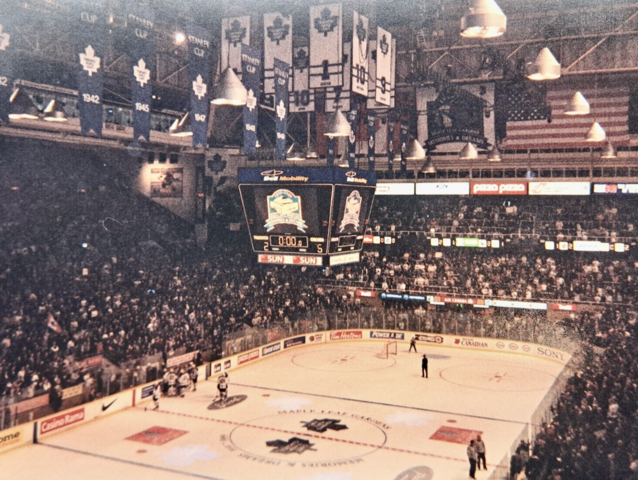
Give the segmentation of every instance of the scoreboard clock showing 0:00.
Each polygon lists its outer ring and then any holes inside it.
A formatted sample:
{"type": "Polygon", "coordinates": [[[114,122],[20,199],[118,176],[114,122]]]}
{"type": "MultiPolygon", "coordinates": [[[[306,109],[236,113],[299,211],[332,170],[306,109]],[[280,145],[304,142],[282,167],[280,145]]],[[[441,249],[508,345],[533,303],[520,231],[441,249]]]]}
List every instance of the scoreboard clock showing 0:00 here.
{"type": "Polygon", "coordinates": [[[357,251],[361,250],[365,228],[368,222],[376,184],[376,178],[373,173],[331,168],[283,168],[274,170],[239,169],[239,189],[254,252],[298,253],[318,255],[357,251]]]}

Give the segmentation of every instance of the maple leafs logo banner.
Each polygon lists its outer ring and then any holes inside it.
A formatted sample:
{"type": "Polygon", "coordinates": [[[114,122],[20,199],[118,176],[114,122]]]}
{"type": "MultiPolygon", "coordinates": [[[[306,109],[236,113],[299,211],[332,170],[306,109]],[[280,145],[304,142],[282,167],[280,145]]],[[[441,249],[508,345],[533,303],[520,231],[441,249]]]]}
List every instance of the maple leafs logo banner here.
{"type": "Polygon", "coordinates": [[[190,109],[193,147],[201,146],[205,148],[207,144],[209,105],[211,98],[211,39],[207,30],[195,25],[189,25],[186,30],[188,43],[189,59],[190,93],[190,109]]]}
{"type": "Polygon", "coordinates": [[[9,5],[0,8],[0,122],[8,123],[11,106],[10,99],[13,92],[13,62],[12,60],[15,42],[14,37],[17,21],[17,17],[16,6],[8,1],[9,5]]]}
{"type": "Polygon", "coordinates": [[[154,12],[147,7],[130,2],[127,13],[127,31],[129,39],[129,53],[131,60],[131,86],[134,140],[141,140],[150,141],[152,93],[152,81],[155,72],[154,33],[154,12]]]}
{"type": "Polygon", "coordinates": [[[343,85],[343,49],[342,8],[341,4],[310,6],[310,88],[338,87],[343,85]]]}
{"type": "Polygon", "coordinates": [[[252,154],[256,153],[257,132],[258,118],[258,102],[260,95],[261,59],[262,53],[260,49],[254,48],[242,43],[242,81],[247,91],[247,103],[243,108],[244,138],[244,154],[252,154]]]}
{"type": "Polygon", "coordinates": [[[250,45],[250,16],[242,16],[222,19],[221,37],[221,58],[219,74],[229,66],[241,77],[241,62],[242,44],[250,45]]]}
{"type": "Polygon", "coordinates": [[[274,94],[274,59],[276,58],[289,64],[293,64],[292,25],[292,15],[283,15],[276,12],[274,13],[267,13],[263,15],[264,33],[264,92],[269,95],[274,94]]]}
{"type": "Polygon", "coordinates": [[[276,160],[286,160],[286,146],[287,124],[289,101],[289,73],[290,65],[278,59],[274,59],[275,91],[275,101],[274,99],[275,111],[276,141],[275,145],[276,149],[276,160]]]}
{"type": "Polygon", "coordinates": [[[93,134],[97,136],[102,136],[103,116],[103,62],[105,49],[104,45],[106,25],[106,16],[102,1],[92,1],[78,3],[78,20],[75,31],[76,59],[78,63],[78,105],[82,135],[93,134]]]}

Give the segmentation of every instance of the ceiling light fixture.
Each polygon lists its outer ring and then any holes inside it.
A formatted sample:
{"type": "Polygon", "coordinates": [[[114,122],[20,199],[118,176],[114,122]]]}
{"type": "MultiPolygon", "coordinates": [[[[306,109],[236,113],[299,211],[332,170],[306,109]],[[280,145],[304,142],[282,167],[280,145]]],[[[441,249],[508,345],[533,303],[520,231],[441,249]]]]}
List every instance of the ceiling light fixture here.
{"type": "Polygon", "coordinates": [[[476,148],[473,144],[468,142],[459,153],[459,158],[462,160],[474,160],[478,159],[478,152],[476,148]]]}
{"type": "Polygon", "coordinates": [[[460,36],[468,38],[493,38],[498,37],[504,34],[506,30],[507,19],[502,10],[494,0],[470,0],[468,10],[461,20],[461,29],[460,36]]]}
{"type": "Polygon", "coordinates": [[[247,102],[247,90],[231,67],[227,67],[222,74],[216,88],[216,95],[211,103],[217,105],[244,106],[247,102]]]}
{"type": "Polygon", "coordinates": [[[574,116],[581,115],[588,115],[590,112],[590,104],[579,90],[570,98],[566,104],[564,111],[564,115],[570,115],[574,116]]]}
{"type": "Polygon", "coordinates": [[[588,131],[585,138],[586,142],[603,142],[606,138],[606,134],[602,126],[598,122],[594,122],[588,131]]]}
{"type": "Polygon", "coordinates": [[[561,74],[561,66],[560,64],[550,50],[545,46],[540,52],[533,63],[530,66],[527,78],[534,81],[554,80],[560,78],[561,74]]]}
{"type": "Polygon", "coordinates": [[[349,137],[351,132],[351,126],[344,114],[343,114],[338,107],[335,112],[328,115],[326,122],[325,128],[324,135],[330,138],[337,137],[349,137]]]}

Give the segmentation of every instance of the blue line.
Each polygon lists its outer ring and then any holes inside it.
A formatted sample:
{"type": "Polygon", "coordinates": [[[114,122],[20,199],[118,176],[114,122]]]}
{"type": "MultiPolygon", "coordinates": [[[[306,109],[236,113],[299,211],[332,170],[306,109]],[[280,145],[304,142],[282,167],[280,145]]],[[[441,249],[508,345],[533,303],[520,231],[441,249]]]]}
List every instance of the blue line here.
{"type": "Polygon", "coordinates": [[[59,449],[61,450],[108,460],[124,463],[142,467],[155,469],[157,470],[189,476],[197,478],[201,478],[209,480],[223,480],[217,477],[212,477],[200,474],[187,472],[168,468],[150,464],[146,464],[129,460],[83,451],[57,445],[49,444],[39,443],[36,445],[59,449]]]}
{"type": "Polygon", "coordinates": [[[251,388],[303,395],[340,400],[352,402],[369,404],[420,411],[474,418],[493,421],[513,424],[518,425],[528,425],[528,422],[509,420],[483,416],[475,415],[453,412],[401,405],[379,402],[326,395],[303,392],[250,385],[242,384],[234,382],[233,385],[251,388]]]}

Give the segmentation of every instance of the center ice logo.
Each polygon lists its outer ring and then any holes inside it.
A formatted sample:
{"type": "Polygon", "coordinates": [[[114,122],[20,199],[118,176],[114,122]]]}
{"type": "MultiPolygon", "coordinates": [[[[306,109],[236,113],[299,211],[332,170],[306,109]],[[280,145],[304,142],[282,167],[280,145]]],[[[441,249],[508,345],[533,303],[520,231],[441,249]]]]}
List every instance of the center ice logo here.
{"type": "Polygon", "coordinates": [[[289,225],[293,225],[300,231],[305,233],[308,226],[303,219],[302,214],[302,201],[301,197],[286,189],[279,189],[271,195],[267,196],[268,218],[264,226],[270,233],[276,226],[284,224],[289,225]]]}
{"type": "Polygon", "coordinates": [[[328,429],[336,431],[347,429],[349,428],[345,425],[340,424],[341,420],[335,419],[325,419],[315,419],[309,422],[301,422],[305,425],[303,426],[310,431],[321,433],[325,433],[328,429]]]}
{"type": "Polygon", "coordinates": [[[271,451],[271,453],[276,453],[289,454],[294,453],[301,454],[308,450],[316,451],[317,450],[312,448],[315,445],[307,440],[296,437],[294,437],[286,441],[281,440],[267,441],[266,443],[268,447],[274,447],[271,451]]]}

